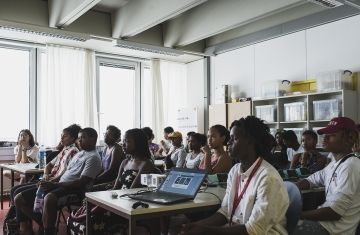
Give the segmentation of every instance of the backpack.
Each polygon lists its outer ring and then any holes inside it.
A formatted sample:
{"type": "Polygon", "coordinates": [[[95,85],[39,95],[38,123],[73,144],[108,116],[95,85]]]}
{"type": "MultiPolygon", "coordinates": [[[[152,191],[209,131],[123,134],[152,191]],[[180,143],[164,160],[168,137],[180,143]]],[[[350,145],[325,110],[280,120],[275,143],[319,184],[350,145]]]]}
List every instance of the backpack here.
{"type": "Polygon", "coordinates": [[[3,234],[6,235],[18,235],[19,233],[19,225],[16,219],[16,209],[14,205],[11,205],[7,213],[4,218],[3,229],[3,234]]]}

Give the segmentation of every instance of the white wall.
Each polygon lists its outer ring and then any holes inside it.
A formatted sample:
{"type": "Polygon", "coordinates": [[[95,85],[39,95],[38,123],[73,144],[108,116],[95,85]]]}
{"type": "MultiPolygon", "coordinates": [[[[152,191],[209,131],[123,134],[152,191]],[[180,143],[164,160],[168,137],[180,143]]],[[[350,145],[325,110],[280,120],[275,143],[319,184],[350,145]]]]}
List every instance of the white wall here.
{"type": "MultiPolygon", "coordinates": [[[[315,74],[319,72],[340,69],[348,69],[354,71],[360,71],[360,15],[352,17],[288,35],[263,42],[222,54],[211,58],[211,94],[215,93],[215,87],[222,84],[227,84],[231,85],[233,90],[241,93],[241,97],[249,97],[258,96],[263,83],[270,80],[285,79],[292,81],[310,79],[315,74]]],[[[211,103],[215,103],[213,95],[211,97],[211,103]]],[[[359,113],[358,117],[360,117],[360,108],[359,113]]]]}
{"type": "Polygon", "coordinates": [[[187,107],[189,108],[196,107],[198,110],[198,132],[204,133],[204,78],[204,60],[202,59],[197,61],[193,62],[187,64],[187,107]]]}

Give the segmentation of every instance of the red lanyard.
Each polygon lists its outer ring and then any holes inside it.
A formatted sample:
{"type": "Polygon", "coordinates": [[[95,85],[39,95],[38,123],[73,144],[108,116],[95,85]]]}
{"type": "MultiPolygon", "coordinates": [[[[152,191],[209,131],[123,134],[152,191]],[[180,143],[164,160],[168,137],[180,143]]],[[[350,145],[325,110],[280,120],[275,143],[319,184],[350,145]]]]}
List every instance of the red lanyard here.
{"type": "MultiPolygon", "coordinates": [[[[235,197],[233,203],[232,212],[230,217],[229,224],[231,227],[232,223],[233,216],[243,196],[246,191],[249,184],[254,175],[260,166],[262,162],[262,160],[264,159],[260,158],[255,166],[251,172],[247,181],[244,187],[241,191],[240,195],[238,195],[238,189],[234,192],[236,192],[235,197]]],[[[239,183],[238,185],[237,183],[236,188],[238,188],[239,183]]]]}

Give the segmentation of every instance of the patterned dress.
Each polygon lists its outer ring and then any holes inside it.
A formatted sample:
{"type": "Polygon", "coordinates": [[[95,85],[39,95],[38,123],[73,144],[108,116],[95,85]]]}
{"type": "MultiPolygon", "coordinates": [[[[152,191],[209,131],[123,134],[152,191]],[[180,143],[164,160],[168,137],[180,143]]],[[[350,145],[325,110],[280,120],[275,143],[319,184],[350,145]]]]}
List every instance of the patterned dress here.
{"type": "MultiPolygon", "coordinates": [[[[90,223],[92,227],[93,234],[100,235],[118,235],[127,234],[128,226],[128,220],[110,212],[106,210],[106,212],[93,213],[91,216],[90,223]]],[[[120,185],[119,189],[130,189],[133,182],[138,174],[138,171],[129,169],[131,170],[125,170],[120,177],[120,185]]],[[[67,222],[69,231],[71,235],[86,235],[86,220],[78,222],[74,221],[70,216],[67,222]]]]}

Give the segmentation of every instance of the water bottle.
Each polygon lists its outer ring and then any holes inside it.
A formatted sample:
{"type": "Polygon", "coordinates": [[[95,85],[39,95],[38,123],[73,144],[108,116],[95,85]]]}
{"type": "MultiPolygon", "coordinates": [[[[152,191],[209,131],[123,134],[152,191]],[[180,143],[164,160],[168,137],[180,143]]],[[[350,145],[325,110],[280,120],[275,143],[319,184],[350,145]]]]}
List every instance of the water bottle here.
{"type": "Polygon", "coordinates": [[[38,187],[38,190],[37,190],[35,199],[34,204],[33,211],[36,213],[41,213],[43,212],[44,198],[44,192],[42,188],[40,187],[38,187]]]}
{"type": "Polygon", "coordinates": [[[41,145],[39,152],[39,169],[41,169],[45,168],[46,162],[46,150],[44,146],[45,145],[41,145]]]}

